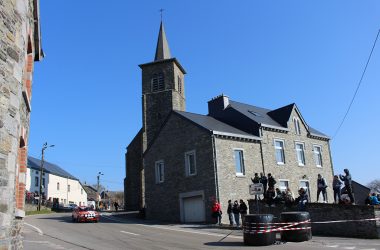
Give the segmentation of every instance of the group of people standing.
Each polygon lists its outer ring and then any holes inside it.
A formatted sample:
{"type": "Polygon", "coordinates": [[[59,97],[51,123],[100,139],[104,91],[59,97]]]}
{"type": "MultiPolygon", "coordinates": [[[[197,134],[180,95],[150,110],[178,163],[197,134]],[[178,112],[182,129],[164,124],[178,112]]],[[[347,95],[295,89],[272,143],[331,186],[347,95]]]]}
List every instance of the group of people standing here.
{"type": "Polygon", "coordinates": [[[241,199],[240,198],[239,204],[237,200],[235,200],[233,204],[231,200],[228,200],[227,215],[228,213],[229,218],[230,226],[237,225],[235,226],[240,227],[240,218],[238,217],[241,217],[242,224],[244,224],[244,218],[247,213],[248,209],[248,208],[245,202],[241,199]]]}
{"type": "MultiPolygon", "coordinates": [[[[236,199],[232,204],[232,200],[228,200],[228,202],[227,213],[229,218],[230,226],[237,225],[235,226],[240,227],[240,217],[241,219],[242,224],[244,224],[244,218],[248,211],[248,208],[245,202],[241,199],[240,199],[239,203],[236,199]]],[[[213,205],[212,208],[212,217],[216,219],[217,224],[221,225],[222,213],[222,212],[220,204],[215,200],[213,205]]]]}

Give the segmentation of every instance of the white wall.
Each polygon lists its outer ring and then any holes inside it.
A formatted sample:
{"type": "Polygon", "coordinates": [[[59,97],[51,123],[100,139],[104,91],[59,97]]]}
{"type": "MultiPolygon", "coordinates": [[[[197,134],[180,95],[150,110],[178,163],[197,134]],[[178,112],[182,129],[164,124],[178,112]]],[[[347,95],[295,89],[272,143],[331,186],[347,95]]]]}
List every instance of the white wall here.
{"type": "MultiPolygon", "coordinates": [[[[87,205],[87,194],[78,180],[74,180],[67,178],[62,177],[47,173],[45,173],[43,177],[45,180],[45,186],[43,190],[46,194],[47,199],[52,198],[58,198],[60,203],[66,204],[73,203],[79,205],[87,205]],[[59,182],[59,191],[57,188],[59,182]],[[70,186],[70,190],[68,190],[68,185],[70,186]]],[[[35,177],[37,176],[39,180],[40,172],[29,168],[27,168],[26,189],[30,192],[39,192],[39,185],[36,186],[35,177]]]]}

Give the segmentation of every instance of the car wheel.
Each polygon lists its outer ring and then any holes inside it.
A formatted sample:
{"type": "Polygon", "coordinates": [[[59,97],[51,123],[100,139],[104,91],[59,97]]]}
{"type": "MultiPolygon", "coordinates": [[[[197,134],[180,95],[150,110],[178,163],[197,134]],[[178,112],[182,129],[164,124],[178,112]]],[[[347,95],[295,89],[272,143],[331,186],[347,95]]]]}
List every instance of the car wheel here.
{"type": "Polygon", "coordinates": [[[96,223],[97,223],[100,221],[98,220],[93,221],[96,223]]]}

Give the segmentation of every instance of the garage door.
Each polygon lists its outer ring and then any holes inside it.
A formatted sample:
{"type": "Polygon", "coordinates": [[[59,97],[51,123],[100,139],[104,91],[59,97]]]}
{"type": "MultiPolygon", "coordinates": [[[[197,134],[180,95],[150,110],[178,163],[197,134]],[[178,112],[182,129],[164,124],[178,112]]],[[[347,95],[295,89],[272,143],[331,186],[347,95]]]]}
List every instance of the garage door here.
{"type": "Polygon", "coordinates": [[[195,197],[191,197],[183,198],[184,217],[184,221],[185,223],[196,222],[204,222],[205,220],[205,210],[204,203],[202,197],[203,196],[193,196],[195,197]]]}

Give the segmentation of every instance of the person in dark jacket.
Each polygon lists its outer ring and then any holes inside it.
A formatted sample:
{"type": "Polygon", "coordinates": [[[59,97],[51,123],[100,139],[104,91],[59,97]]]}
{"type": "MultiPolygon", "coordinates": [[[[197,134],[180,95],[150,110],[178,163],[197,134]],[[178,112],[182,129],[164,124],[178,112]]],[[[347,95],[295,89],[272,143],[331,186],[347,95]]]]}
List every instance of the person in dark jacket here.
{"type": "Polygon", "coordinates": [[[298,204],[298,210],[300,211],[304,211],[306,210],[306,206],[308,202],[308,198],[309,200],[306,190],[304,188],[300,188],[298,192],[299,194],[299,198],[298,196],[295,200],[298,204]]]}
{"type": "Polygon", "coordinates": [[[276,181],[272,175],[270,174],[272,173],[268,173],[268,189],[271,188],[274,190],[274,187],[276,183],[276,181]]]}
{"type": "Polygon", "coordinates": [[[338,175],[335,175],[333,179],[332,188],[333,186],[334,196],[334,203],[339,203],[341,200],[341,189],[342,183],[339,179],[338,175]],[[337,199],[338,196],[338,201],[337,199]]]}
{"type": "Polygon", "coordinates": [[[263,173],[260,173],[260,183],[264,184],[263,185],[264,193],[264,197],[267,190],[268,179],[267,178],[263,173]]]}
{"type": "Polygon", "coordinates": [[[241,226],[240,225],[239,216],[240,212],[240,208],[237,200],[235,200],[233,205],[232,210],[234,217],[235,222],[237,227],[241,226]]]}
{"type": "Polygon", "coordinates": [[[345,186],[346,189],[351,202],[351,204],[355,204],[355,200],[352,187],[352,178],[350,174],[348,169],[344,169],[345,175],[346,176],[340,175],[339,174],[340,179],[344,182],[345,186]]]}
{"type": "Polygon", "coordinates": [[[229,218],[230,226],[233,226],[234,222],[233,214],[232,209],[233,208],[232,201],[230,200],[228,200],[228,204],[227,213],[229,218]]]}
{"type": "Polygon", "coordinates": [[[326,194],[327,185],[325,180],[320,173],[319,175],[318,173],[317,184],[317,202],[319,201],[319,197],[321,192],[322,192],[323,201],[324,203],[327,202],[327,192],[326,194]]]}
{"type": "Polygon", "coordinates": [[[239,204],[240,202],[240,206],[239,206],[241,218],[242,224],[244,227],[245,217],[247,214],[248,207],[247,206],[245,202],[241,199],[240,198],[239,204]]]}

